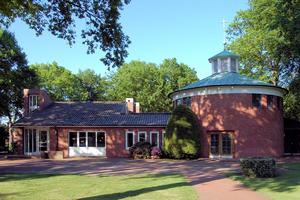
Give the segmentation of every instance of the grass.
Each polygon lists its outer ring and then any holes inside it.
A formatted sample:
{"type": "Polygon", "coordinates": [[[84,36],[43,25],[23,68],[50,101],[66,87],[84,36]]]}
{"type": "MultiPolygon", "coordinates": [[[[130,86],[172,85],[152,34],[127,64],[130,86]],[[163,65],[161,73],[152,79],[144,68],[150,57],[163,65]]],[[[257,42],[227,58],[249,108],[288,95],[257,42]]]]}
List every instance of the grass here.
{"type": "Polygon", "coordinates": [[[287,164],[279,165],[279,169],[280,173],[277,177],[273,178],[249,178],[239,175],[231,173],[225,174],[234,180],[239,181],[246,186],[254,190],[262,193],[274,200],[300,200],[300,163],[294,163],[292,164],[287,164]]]}
{"type": "Polygon", "coordinates": [[[189,185],[184,177],[180,175],[148,174],[120,176],[98,176],[76,175],[53,175],[31,174],[0,174],[0,199],[81,199],[85,200],[94,199],[108,200],[121,199],[139,199],[143,200],[150,199],[178,199],[193,200],[198,198],[195,190],[189,185]]]}

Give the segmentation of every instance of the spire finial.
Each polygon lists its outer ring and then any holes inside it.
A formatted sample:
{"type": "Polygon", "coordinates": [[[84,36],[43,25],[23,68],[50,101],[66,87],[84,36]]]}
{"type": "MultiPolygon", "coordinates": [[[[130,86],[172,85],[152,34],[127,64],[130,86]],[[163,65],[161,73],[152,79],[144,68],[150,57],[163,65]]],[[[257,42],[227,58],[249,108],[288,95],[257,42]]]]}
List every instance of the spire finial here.
{"type": "Polygon", "coordinates": [[[223,33],[223,38],[224,36],[223,40],[224,50],[226,49],[226,24],[228,23],[223,17],[222,21],[223,33]]]}

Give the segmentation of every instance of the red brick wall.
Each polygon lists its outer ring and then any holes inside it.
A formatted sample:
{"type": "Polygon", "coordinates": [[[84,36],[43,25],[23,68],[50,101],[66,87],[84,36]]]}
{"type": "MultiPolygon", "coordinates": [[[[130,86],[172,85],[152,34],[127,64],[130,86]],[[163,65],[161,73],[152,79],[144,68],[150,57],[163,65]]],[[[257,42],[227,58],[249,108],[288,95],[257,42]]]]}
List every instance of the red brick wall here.
{"type": "MultiPolygon", "coordinates": [[[[135,142],[139,141],[138,140],[138,131],[147,131],[147,141],[150,141],[150,131],[159,131],[159,137],[160,147],[162,144],[162,134],[163,128],[94,128],[72,127],[67,127],[65,128],[57,128],[59,137],[58,144],[58,150],[64,152],[64,157],[68,157],[69,154],[68,149],[68,133],[71,131],[104,131],[106,134],[106,157],[128,157],[128,151],[125,147],[125,135],[126,131],[134,131],[135,135],[135,142]]],[[[55,151],[56,149],[57,137],[55,133],[55,129],[50,127],[50,150],[55,151]]]]}
{"type": "Polygon", "coordinates": [[[192,110],[197,114],[204,131],[202,138],[202,157],[209,157],[209,139],[208,135],[210,131],[233,131],[234,139],[234,157],[237,158],[248,156],[273,156],[277,157],[283,155],[283,115],[281,110],[277,108],[277,99],[275,96],[272,108],[267,108],[266,101],[266,95],[262,95],[262,108],[258,109],[252,106],[252,94],[216,94],[212,95],[205,95],[192,97],[192,110]]]}

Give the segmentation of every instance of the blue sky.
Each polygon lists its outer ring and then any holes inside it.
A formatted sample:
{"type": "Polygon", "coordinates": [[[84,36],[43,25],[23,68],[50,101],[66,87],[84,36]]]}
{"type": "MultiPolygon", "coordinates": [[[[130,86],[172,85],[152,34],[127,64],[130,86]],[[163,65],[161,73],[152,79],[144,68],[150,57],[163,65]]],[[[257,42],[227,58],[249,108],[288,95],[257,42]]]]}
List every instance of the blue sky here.
{"type": "MultiPolygon", "coordinates": [[[[222,18],[231,22],[237,11],[247,8],[247,0],[211,0],[207,1],[199,0],[187,0],[183,1],[173,0],[131,0],[130,4],[124,7],[122,12],[121,21],[125,34],[129,35],[132,42],[128,49],[129,55],[125,61],[140,60],[157,64],[161,63],[163,59],[175,57],[178,61],[188,65],[196,70],[199,78],[203,78],[211,74],[211,70],[208,58],[223,50],[223,37],[222,18]]],[[[81,38],[77,37],[76,44],[71,47],[65,41],[52,36],[49,32],[44,32],[42,36],[36,37],[34,31],[30,30],[27,25],[20,21],[16,21],[8,30],[14,32],[19,44],[26,54],[29,64],[40,63],[50,63],[54,61],[72,71],[77,73],[79,69],[83,70],[87,68],[90,68],[103,75],[107,72],[107,67],[102,64],[98,59],[105,54],[98,51],[95,55],[87,55],[85,46],[81,44],[81,38]]]]}

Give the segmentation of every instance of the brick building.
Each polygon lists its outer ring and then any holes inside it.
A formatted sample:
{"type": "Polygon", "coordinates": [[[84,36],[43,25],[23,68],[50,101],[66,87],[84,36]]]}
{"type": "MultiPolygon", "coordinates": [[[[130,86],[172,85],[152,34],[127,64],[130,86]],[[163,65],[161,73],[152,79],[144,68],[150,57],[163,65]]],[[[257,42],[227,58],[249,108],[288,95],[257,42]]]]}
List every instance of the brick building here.
{"type": "MultiPolygon", "coordinates": [[[[238,73],[239,67],[239,56],[227,51],[224,51],[209,59],[212,64],[213,75],[173,92],[169,95],[175,106],[181,104],[188,106],[196,113],[203,128],[203,133],[201,137],[202,146],[201,153],[202,157],[219,158],[237,158],[247,156],[283,156],[283,125],[282,98],[286,90],[282,88],[263,82],[249,78],[238,73]]],[[[140,105],[132,98],[128,98],[123,102],[53,102],[45,91],[36,89],[24,89],[24,117],[14,124],[14,140],[17,144],[18,153],[28,155],[39,155],[43,152],[47,152],[51,158],[58,154],[64,157],[83,156],[93,156],[124,157],[128,156],[128,148],[138,141],[148,141],[158,147],[162,146],[163,136],[170,113],[140,113],[140,105]]]]}

